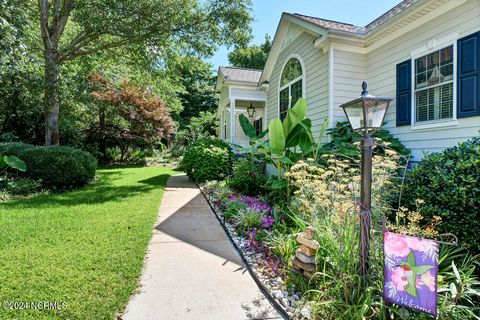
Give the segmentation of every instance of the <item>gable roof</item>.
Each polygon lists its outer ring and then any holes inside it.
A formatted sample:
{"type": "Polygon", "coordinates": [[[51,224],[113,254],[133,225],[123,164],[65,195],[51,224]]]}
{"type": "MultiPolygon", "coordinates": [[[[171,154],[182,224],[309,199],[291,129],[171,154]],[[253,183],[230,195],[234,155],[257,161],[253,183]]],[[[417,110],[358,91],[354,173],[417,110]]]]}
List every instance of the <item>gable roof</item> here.
{"type": "Polygon", "coordinates": [[[257,84],[261,76],[262,70],[245,68],[231,67],[219,67],[219,72],[223,77],[224,81],[243,82],[248,82],[252,83],[257,84]]]}
{"type": "Polygon", "coordinates": [[[428,15],[430,19],[436,16],[431,14],[433,11],[442,12],[440,7],[451,8],[459,5],[468,0],[404,0],[365,26],[357,26],[352,24],[331,20],[294,13],[283,13],[277,28],[272,44],[272,48],[269,54],[262,74],[259,81],[259,85],[264,82],[270,82],[270,76],[272,72],[279,54],[282,49],[282,45],[283,41],[287,35],[288,26],[292,24],[302,29],[306,32],[318,37],[314,44],[320,48],[322,41],[327,46],[334,38],[336,42],[364,49],[373,48],[383,42],[387,41],[396,32],[398,33],[402,29],[408,28],[408,25],[428,15]]]}
{"type": "Polygon", "coordinates": [[[364,32],[364,27],[356,26],[352,24],[345,23],[332,20],[325,19],[316,17],[308,16],[296,13],[292,14],[287,12],[286,14],[294,16],[322,27],[335,30],[363,34],[364,32]]]}
{"type": "Polygon", "coordinates": [[[365,26],[357,26],[352,24],[341,22],[309,16],[304,15],[296,13],[293,14],[287,13],[288,14],[299,18],[325,28],[331,30],[341,31],[361,35],[365,35],[369,32],[373,30],[397,15],[410,7],[421,0],[404,0],[365,26]]]}

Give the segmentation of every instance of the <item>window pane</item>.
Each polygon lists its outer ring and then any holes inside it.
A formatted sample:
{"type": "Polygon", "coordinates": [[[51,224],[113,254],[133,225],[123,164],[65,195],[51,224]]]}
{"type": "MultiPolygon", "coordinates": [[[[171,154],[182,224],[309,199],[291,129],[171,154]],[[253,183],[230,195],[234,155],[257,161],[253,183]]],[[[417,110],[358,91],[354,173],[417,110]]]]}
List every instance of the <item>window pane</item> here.
{"type": "Polygon", "coordinates": [[[453,63],[453,46],[450,46],[441,50],[440,51],[440,64],[443,65],[453,63]]]}
{"type": "Polygon", "coordinates": [[[291,107],[293,107],[298,100],[302,97],[302,80],[300,80],[291,85],[291,93],[292,99],[290,108],[291,107]]]}
{"type": "Polygon", "coordinates": [[[423,72],[416,75],[416,86],[417,90],[419,88],[425,87],[427,85],[426,78],[426,74],[427,73],[423,72]]]}
{"type": "Polygon", "coordinates": [[[427,56],[427,68],[428,70],[432,70],[439,65],[439,50],[428,55],[427,56]]]}
{"type": "Polygon", "coordinates": [[[427,121],[428,119],[428,90],[423,90],[417,93],[416,104],[417,105],[416,120],[418,122],[427,121]]]}
{"type": "Polygon", "coordinates": [[[287,87],[280,92],[279,111],[279,115],[282,122],[285,117],[289,107],[289,88],[287,87]]]}
{"type": "Polygon", "coordinates": [[[448,119],[453,117],[453,83],[450,82],[453,80],[453,46],[450,46],[434,52],[415,60],[415,87],[417,91],[415,96],[416,108],[416,122],[430,121],[435,120],[448,119]]]}
{"type": "Polygon", "coordinates": [[[416,122],[430,121],[434,120],[449,119],[453,117],[453,83],[449,83],[444,85],[419,91],[416,93],[416,122]]]}
{"type": "Polygon", "coordinates": [[[300,76],[302,75],[302,69],[300,61],[298,59],[292,58],[287,63],[284,68],[282,73],[281,78],[280,86],[283,86],[294,80],[300,76]]]}
{"type": "Polygon", "coordinates": [[[414,71],[418,74],[426,71],[426,56],[416,59],[416,71],[414,71]]]}
{"type": "Polygon", "coordinates": [[[453,64],[447,64],[449,65],[445,65],[440,68],[440,72],[442,77],[442,81],[447,81],[452,80],[453,76],[453,64]]]}
{"type": "Polygon", "coordinates": [[[441,119],[445,119],[452,118],[453,116],[453,84],[451,83],[447,84],[440,87],[440,103],[439,118],[441,119]]]}

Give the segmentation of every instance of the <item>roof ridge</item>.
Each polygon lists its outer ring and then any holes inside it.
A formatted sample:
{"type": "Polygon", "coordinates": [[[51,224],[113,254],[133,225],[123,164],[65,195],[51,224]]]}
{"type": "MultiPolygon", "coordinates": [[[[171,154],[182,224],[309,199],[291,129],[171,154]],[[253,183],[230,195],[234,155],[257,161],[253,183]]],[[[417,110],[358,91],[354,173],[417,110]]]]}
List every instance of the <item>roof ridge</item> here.
{"type": "Polygon", "coordinates": [[[219,66],[219,68],[223,68],[234,69],[250,71],[256,71],[261,72],[264,70],[260,69],[251,68],[243,67],[227,66],[219,66]]]}
{"type": "Polygon", "coordinates": [[[373,20],[365,26],[365,30],[370,30],[377,26],[383,22],[382,20],[387,16],[391,15],[387,20],[394,17],[395,16],[411,5],[419,1],[420,0],[402,0],[402,1],[378,17],[373,20]],[[394,12],[398,10],[400,10],[398,12],[394,12]]]}
{"type": "MultiPolygon", "coordinates": [[[[368,32],[374,29],[397,15],[407,9],[414,4],[423,0],[402,0],[396,5],[364,26],[359,26],[349,23],[317,17],[296,13],[286,13],[288,14],[302,18],[311,19],[337,24],[345,27],[346,28],[350,27],[359,31],[364,32],[368,32]]],[[[314,23],[316,22],[310,21],[314,23]]]]}
{"type": "Polygon", "coordinates": [[[294,15],[302,16],[305,17],[312,18],[320,20],[324,20],[325,21],[337,23],[346,25],[351,26],[362,28],[362,26],[355,25],[350,23],[343,22],[335,20],[327,19],[324,18],[311,16],[298,13],[294,13],[294,15]]]}

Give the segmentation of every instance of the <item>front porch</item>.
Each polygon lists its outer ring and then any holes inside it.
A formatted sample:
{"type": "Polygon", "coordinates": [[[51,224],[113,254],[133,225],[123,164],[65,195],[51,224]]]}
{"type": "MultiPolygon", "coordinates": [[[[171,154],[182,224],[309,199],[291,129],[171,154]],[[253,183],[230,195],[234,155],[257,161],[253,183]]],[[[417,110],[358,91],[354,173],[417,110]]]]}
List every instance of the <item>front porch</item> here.
{"type": "Polygon", "coordinates": [[[226,141],[245,147],[249,145],[249,138],[244,134],[239,121],[240,114],[244,115],[256,129],[258,134],[265,129],[266,110],[265,105],[265,101],[240,100],[232,99],[230,103],[224,108],[221,114],[220,123],[222,124],[220,128],[220,138],[226,141]],[[247,109],[250,105],[255,109],[253,116],[248,116],[247,109]]]}
{"type": "Polygon", "coordinates": [[[266,129],[266,94],[263,87],[258,85],[258,81],[262,72],[258,70],[239,68],[221,67],[219,71],[219,78],[217,81],[217,96],[219,99],[219,104],[217,112],[217,118],[219,121],[218,137],[227,142],[245,147],[248,146],[249,138],[244,134],[239,121],[240,114],[244,114],[259,133],[266,129]],[[253,113],[248,114],[247,108],[253,108],[253,113]]]}

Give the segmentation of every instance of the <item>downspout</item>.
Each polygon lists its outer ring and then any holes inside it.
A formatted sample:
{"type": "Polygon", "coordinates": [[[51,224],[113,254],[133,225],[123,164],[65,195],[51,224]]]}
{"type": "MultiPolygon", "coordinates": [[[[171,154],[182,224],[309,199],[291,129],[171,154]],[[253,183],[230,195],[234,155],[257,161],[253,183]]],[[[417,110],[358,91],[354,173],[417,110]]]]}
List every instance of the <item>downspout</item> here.
{"type": "Polygon", "coordinates": [[[328,117],[329,119],[328,124],[329,128],[333,128],[334,124],[334,69],[334,50],[332,45],[330,43],[329,49],[329,53],[328,74],[328,83],[329,87],[328,90],[329,94],[328,111],[328,117]]]}

